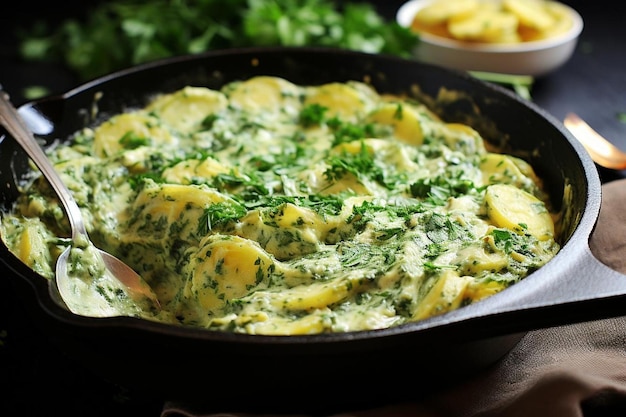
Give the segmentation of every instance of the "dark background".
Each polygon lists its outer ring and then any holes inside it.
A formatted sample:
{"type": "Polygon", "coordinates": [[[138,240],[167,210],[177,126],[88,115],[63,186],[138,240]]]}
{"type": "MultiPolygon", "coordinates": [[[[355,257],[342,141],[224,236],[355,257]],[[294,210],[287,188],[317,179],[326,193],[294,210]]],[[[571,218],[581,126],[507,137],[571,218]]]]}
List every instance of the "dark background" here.
{"type": "MultiPolygon", "coordinates": [[[[68,416],[158,416],[164,401],[146,392],[136,392],[95,377],[80,365],[64,355],[44,339],[13,290],[8,272],[0,268],[0,415],[11,416],[15,415],[34,416],[52,414],[68,416]]],[[[626,110],[626,27],[623,23],[625,5],[607,0],[570,0],[565,2],[578,10],[584,18],[585,26],[574,55],[570,61],[557,71],[536,81],[531,92],[533,101],[561,121],[568,111],[576,112],[598,131],[626,151],[626,124],[617,117],[626,110]]],[[[14,103],[19,105],[26,100],[23,95],[24,87],[36,85],[44,86],[53,94],[64,92],[77,84],[75,78],[60,66],[22,62],[17,55],[14,31],[17,27],[30,27],[35,20],[43,18],[55,23],[69,17],[78,17],[86,11],[85,1],[67,0],[63,2],[47,2],[35,6],[28,2],[12,2],[13,12],[4,11],[0,14],[0,83],[10,94],[14,103]]],[[[382,14],[392,20],[403,1],[372,1],[382,14]]],[[[600,169],[600,174],[604,182],[624,177],[624,172],[614,172],[600,169]]]]}

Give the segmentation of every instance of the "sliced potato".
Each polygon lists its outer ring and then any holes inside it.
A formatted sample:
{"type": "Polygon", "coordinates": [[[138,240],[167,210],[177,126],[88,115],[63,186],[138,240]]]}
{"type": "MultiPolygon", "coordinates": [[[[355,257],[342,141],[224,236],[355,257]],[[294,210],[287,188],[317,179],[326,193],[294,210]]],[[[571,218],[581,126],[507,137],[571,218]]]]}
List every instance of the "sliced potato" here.
{"type": "Polygon", "coordinates": [[[508,287],[507,286],[506,283],[501,281],[492,281],[486,282],[476,281],[472,281],[468,286],[464,294],[466,299],[470,299],[474,302],[484,299],[497,293],[508,287]]]}
{"type": "Polygon", "coordinates": [[[542,32],[542,38],[544,39],[558,36],[565,33],[572,27],[573,23],[570,11],[562,4],[555,2],[550,2],[546,4],[546,8],[551,15],[555,18],[556,22],[550,27],[542,32]]]}
{"type": "Polygon", "coordinates": [[[26,227],[23,229],[19,239],[18,252],[17,257],[37,272],[48,271],[51,257],[47,245],[46,236],[42,231],[43,227],[34,220],[29,219],[24,221],[36,226],[34,227],[26,227]]]}
{"type": "Polygon", "coordinates": [[[522,25],[542,31],[548,30],[548,29],[556,24],[556,20],[546,7],[546,0],[503,0],[503,9],[509,11],[517,17],[522,25]]]}
{"type": "Polygon", "coordinates": [[[429,25],[433,25],[445,22],[450,18],[468,13],[473,11],[479,7],[479,0],[439,0],[431,3],[418,11],[415,16],[415,20],[423,24],[429,25]]]}
{"type": "Polygon", "coordinates": [[[212,178],[220,174],[225,174],[231,171],[232,168],[225,165],[213,158],[209,157],[203,160],[189,159],[180,162],[172,167],[164,170],[162,177],[168,182],[183,184],[191,184],[193,177],[200,177],[206,179],[212,178]]]}
{"type": "Polygon", "coordinates": [[[94,151],[97,156],[104,157],[110,156],[126,149],[124,142],[124,138],[140,143],[145,140],[146,144],[173,143],[175,140],[167,129],[159,125],[158,120],[151,116],[141,112],[125,113],[113,117],[103,123],[94,130],[94,151]]]}
{"type": "Polygon", "coordinates": [[[128,221],[128,228],[121,239],[126,243],[143,242],[165,246],[175,243],[170,238],[170,228],[176,228],[180,240],[196,241],[200,239],[198,231],[198,225],[206,207],[212,204],[224,202],[230,199],[226,195],[207,187],[192,185],[166,184],[145,185],[131,204],[128,221]]]}
{"type": "Polygon", "coordinates": [[[517,183],[523,175],[518,166],[507,155],[494,153],[487,153],[482,159],[479,167],[481,168],[483,181],[484,185],[499,183],[517,183]]]}
{"type": "Polygon", "coordinates": [[[367,282],[360,277],[340,278],[322,282],[316,282],[308,285],[304,285],[282,290],[278,293],[272,293],[271,304],[277,308],[292,310],[304,310],[321,309],[330,306],[347,298],[351,295],[361,290],[367,282]]]}
{"type": "Polygon", "coordinates": [[[411,24],[411,29],[418,33],[426,33],[447,38],[470,42],[491,43],[515,43],[533,41],[549,38],[560,35],[572,27],[572,18],[567,7],[560,3],[550,0],[435,0],[416,12],[411,24]]]}
{"type": "Polygon", "coordinates": [[[226,98],[221,92],[202,87],[192,87],[188,86],[171,94],[165,95],[158,98],[146,107],[146,111],[155,113],[162,119],[171,126],[182,132],[189,132],[197,130],[202,127],[202,123],[207,117],[219,112],[227,107],[228,102],[226,98]]]}
{"type": "Polygon", "coordinates": [[[409,106],[396,103],[387,103],[382,106],[371,113],[367,119],[369,121],[392,126],[394,130],[394,135],[399,139],[409,144],[418,145],[422,144],[424,136],[417,110],[409,106]]]}
{"type": "Polygon", "coordinates": [[[486,42],[515,42],[520,40],[517,35],[518,19],[515,15],[498,10],[488,8],[478,10],[474,12],[458,17],[450,19],[448,25],[448,29],[455,38],[462,40],[466,40],[486,42]]]}
{"type": "Polygon", "coordinates": [[[551,215],[543,202],[531,194],[508,184],[493,184],[487,188],[485,196],[488,217],[493,221],[496,226],[509,229],[518,233],[528,233],[543,241],[554,237],[554,223],[551,215]]]}
{"type": "Polygon", "coordinates": [[[220,309],[229,301],[246,295],[265,282],[270,273],[274,263],[272,259],[256,242],[236,236],[230,236],[210,235],[200,243],[200,248],[197,253],[192,256],[186,269],[191,272],[191,277],[184,290],[184,297],[196,300],[208,315],[218,314],[220,309]]]}
{"type": "Polygon", "coordinates": [[[450,148],[455,150],[459,149],[463,149],[467,152],[476,153],[481,153],[486,152],[483,139],[479,132],[470,126],[460,123],[445,123],[443,131],[446,142],[450,148]]]}
{"type": "Polygon", "coordinates": [[[413,319],[419,320],[444,313],[458,308],[463,300],[465,291],[470,282],[469,278],[460,276],[455,271],[447,270],[442,273],[438,280],[421,301],[416,309],[413,313],[413,319]]]}
{"type": "Polygon", "coordinates": [[[343,120],[350,121],[356,121],[359,116],[368,112],[372,104],[369,96],[351,84],[337,82],[326,84],[314,89],[314,93],[307,96],[304,103],[304,106],[315,104],[328,108],[327,117],[338,117],[343,120]]]}
{"type": "Polygon", "coordinates": [[[475,275],[483,271],[500,271],[509,264],[507,258],[500,253],[496,252],[488,252],[483,248],[472,246],[467,248],[460,249],[453,263],[461,265],[461,272],[468,275],[475,275]]]}
{"type": "Polygon", "coordinates": [[[274,115],[282,113],[294,115],[299,111],[300,105],[300,91],[298,87],[292,83],[282,78],[270,76],[257,76],[236,84],[234,89],[226,92],[231,104],[241,108],[252,113],[265,113],[274,115]]]}
{"type": "Polygon", "coordinates": [[[250,334],[269,335],[295,335],[316,334],[321,333],[331,325],[328,324],[330,315],[329,310],[325,309],[319,311],[315,311],[308,315],[296,318],[290,317],[272,317],[270,321],[267,316],[262,314],[248,315],[250,316],[243,315],[237,320],[238,324],[244,324],[246,329],[250,334]]]}

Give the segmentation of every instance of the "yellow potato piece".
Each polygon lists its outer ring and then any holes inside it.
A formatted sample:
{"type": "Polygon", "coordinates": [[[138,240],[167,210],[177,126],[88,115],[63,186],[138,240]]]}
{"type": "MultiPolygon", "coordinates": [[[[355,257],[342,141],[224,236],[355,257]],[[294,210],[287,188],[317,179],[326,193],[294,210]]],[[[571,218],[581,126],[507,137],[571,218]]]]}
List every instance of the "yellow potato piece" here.
{"type": "Polygon", "coordinates": [[[519,41],[517,34],[518,20],[515,15],[498,10],[488,9],[481,9],[469,14],[456,18],[451,18],[448,24],[448,29],[454,37],[461,40],[465,40],[487,42],[512,42],[519,41]]]}
{"type": "Polygon", "coordinates": [[[506,155],[494,153],[488,153],[483,157],[479,166],[482,172],[482,177],[484,185],[499,183],[517,183],[523,175],[517,165],[506,155]]]}
{"type": "Polygon", "coordinates": [[[541,32],[541,39],[549,38],[558,36],[565,33],[572,28],[573,22],[571,14],[565,6],[556,2],[548,2],[545,7],[555,20],[554,24],[541,32]]]}
{"type": "Polygon", "coordinates": [[[317,192],[321,195],[336,195],[343,192],[364,195],[375,195],[375,190],[368,188],[367,185],[362,183],[358,178],[353,175],[346,175],[339,181],[333,182],[329,185],[322,187],[317,192]]]}
{"type": "Polygon", "coordinates": [[[468,275],[472,274],[474,275],[483,271],[500,271],[509,264],[507,258],[500,253],[495,252],[495,253],[485,251],[485,249],[477,247],[470,247],[459,250],[457,257],[454,261],[454,264],[459,264],[462,268],[461,272],[468,275]]]}
{"type": "Polygon", "coordinates": [[[420,320],[433,316],[445,313],[458,308],[463,300],[465,291],[470,281],[467,277],[459,276],[455,271],[449,270],[445,270],[434,285],[427,294],[420,302],[413,314],[413,319],[420,320]]]}
{"type": "Polygon", "coordinates": [[[203,214],[206,207],[214,203],[219,203],[230,199],[226,196],[212,189],[192,185],[165,184],[144,187],[134,200],[131,208],[128,229],[123,235],[123,239],[126,243],[151,241],[155,244],[168,245],[173,243],[170,236],[170,227],[174,226],[178,228],[178,235],[180,239],[195,241],[201,239],[197,235],[199,220],[203,214]]]}
{"type": "Polygon", "coordinates": [[[516,16],[522,25],[542,31],[548,30],[551,27],[556,24],[556,19],[553,17],[545,6],[547,2],[544,0],[503,0],[503,8],[516,16]]]}
{"type": "Polygon", "coordinates": [[[290,203],[286,203],[283,207],[279,215],[277,215],[275,219],[278,226],[286,230],[294,227],[303,228],[309,228],[312,232],[319,231],[323,226],[324,221],[314,210],[304,207],[300,207],[290,203]]]}
{"type": "Polygon", "coordinates": [[[534,170],[534,169],[529,163],[522,159],[509,154],[508,157],[515,165],[523,175],[531,179],[536,184],[539,186],[541,185],[542,181],[537,175],[534,170]]]}
{"type": "Polygon", "coordinates": [[[433,25],[444,22],[453,17],[465,14],[474,10],[479,6],[479,0],[438,0],[431,3],[418,11],[415,16],[415,20],[423,24],[429,25],[433,25]]]}
{"type": "Polygon", "coordinates": [[[298,286],[284,290],[278,293],[272,293],[271,304],[275,307],[280,309],[297,310],[309,310],[325,308],[343,300],[349,296],[359,291],[367,282],[360,277],[354,278],[344,278],[298,286]]]}
{"type": "Polygon", "coordinates": [[[39,273],[50,261],[50,256],[45,239],[39,228],[33,227],[25,227],[20,235],[17,255],[20,260],[39,273]]]}
{"type": "Polygon", "coordinates": [[[282,112],[294,115],[299,111],[300,105],[300,91],[296,85],[282,78],[269,76],[257,76],[240,83],[232,90],[227,92],[228,97],[232,105],[253,113],[261,113],[278,114],[282,112]]]}
{"type": "Polygon", "coordinates": [[[256,242],[236,236],[223,236],[211,235],[201,242],[199,251],[192,257],[188,268],[192,270],[192,275],[183,292],[186,298],[196,299],[201,307],[208,313],[215,313],[225,305],[228,301],[245,296],[264,282],[269,275],[271,267],[274,263],[270,257],[256,242]]]}
{"type": "Polygon", "coordinates": [[[207,179],[212,178],[220,174],[230,173],[231,169],[213,158],[209,157],[201,161],[193,159],[185,160],[164,171],[162,176],[167,182],[171,182],[183,184],[190,184],[192,179],[195,177],[199,177],[207,179]]]}
{"type": "Polygon", "coordinates": [[[465,292],[465,298],[470,299],[474,302],[484,299],[497,293],[501,291],[507,287],[505,283],[498,281],[483,282],[477,281],[472,281],[468,286],[465,292]]]}
{"type": "MultiPolygon", "coordinates": [[[[299,256],[304,253],[309,253],[318,249],[322,238],[332,226],[327,224],[321,216],[311,209],[303,207],[299,207],[290,203],[282,205],[280,212],[273,216],[269,220],[269,226],[266,222],[262,227],[270,237],[267,242],[263,244],[265,250],[274,255],[277,259],[284,260],[299,256]],[[288,241],[283,237],[281,238],[280,232],[292,237],[288,241]],[[281,231],[276,232],[276,227],[281,231]]],[[[251,224],[254,230],[258,232],[260,226],[251,224]]],[[[241,219],[243,224],[245,219],[241,219]]],[[[246,230],[242,228],[242,233],[246,230]]]]}
{"type": "Polygon", "coordinates": [[[175,140],[167,129],[159,125],[157,120],[154,117],[139,112],[135,113],[126,113],[117,115],[106,121],[94,130],[94,151],[98,157],[107,157],[125,149],[124,145],[120,142],[122,138],[131,136],[136,139],[144,139],[151,144],[162,143],[171,143],[175,140]]]}
{"type": "Polygon", "coordinates": [[[426,32],[437,36],[471,42],[498,43],[515,43],[540,40],[560,35],[572,27],[573,21],[568,9],[565,5],[551,0],[438,0],[430,3],[421,9],[417,11],[411,23],[411,28],[418,33],[426,32]]]}
{"type": "Polygon", "coordinates": [[[330,149],[330,155],[343,155],[348,154],[357,155],[362,153],[360,152],[365,152],[369,155],[373,155],[375,152],[378,144],[376,140],[371,139],[367,139],[362,141],[357,141],[345,142],[337,145],[330,149]]]}
{"type": "Polygon", "coordinates": [[[386,103],[381,107],[372,112],[367,119],[367,121],[393,126],[394,131],[394,136],[406,143],[417,145],[422,144],[424,136],[419,115],[417,110],[405,104],[393,103],[386,103]]]}
{"type": "Polygon", "coordinates": [[[161,213],[166,214],[170,217],[170,221],[174,221],[183,217],[186,211],[195,208],[203,208],[213,203],[222,202],[228,199],[226,196],[212,189],[188,185],[168,184],[162,184],[153,189],[144,189],[136,198],[133,205],[135,207],[142,207],[144,214],[149,215],[154,218],[161,213]]]}
{"type": "Polygon", "coordinates": [[[366,113],[369,109],[370,103],[367,97],[360,90],[349,84],[336,82],[338,83],[331,83],[320,86],[314,90],[314,93],[307,96],[304,102],[305,107],[312,104],[317,104],[328,109],[326,116],[330,118],[335,117],[348,121],[353,121],[357,120],[358,116],[366,113]]]}
{"type": "Polygon", "coordinates": [[[452,149],[456,149],[459,146],[466,147],[469,145],[477,152],[485,152],[485,148],[483,140],[479,132],[470,126],[459,123],[446,123],[443,131],[446,142],[452,149]]]}
{"type": "MultiPolygon", "coordinates": [[[[321,333],[329,326],[325,323],[329,320],[323,316],[328,312],[323,310],[296,319],[292,318],[272,317],[272,320],[263,320],[253,316],[253,321],[245,325],[247,330],[250,334],[267,335],[293,335],[316,334],[321,333]]],[[[243,316],[239,321],[244,321],[247,317],[243,316]]]]}
{"type": "Polygon", "coordinates": [[[554,223],[551,215],[542,201],[527,192],[513,186],[506,184],[495,184],[490,186],[486,189],[485,196],[488,217],[493,221],[496,226],[512,230],[518,233],[528,233],[543,241],[550,239],[554,237],[554,223]]]}
{"type": "Polygon", "coordinates": [[[203,120],[207,117],[219,112],[227,107],[228,102],[225,96],[220,92],[202,87],[194,87],[188,86],[171,94],[165,95],[158,98],[146,107],[146,111],[155,113],[167,124],[182,132],[189,132],[201,129],[203,120]]]}

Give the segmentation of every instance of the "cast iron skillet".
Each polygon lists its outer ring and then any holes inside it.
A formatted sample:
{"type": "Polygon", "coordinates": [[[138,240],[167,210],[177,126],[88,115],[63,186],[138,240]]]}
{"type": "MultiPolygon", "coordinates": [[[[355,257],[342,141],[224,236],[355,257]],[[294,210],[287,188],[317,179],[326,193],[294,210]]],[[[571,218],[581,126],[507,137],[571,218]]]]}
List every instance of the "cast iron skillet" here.
{"type": "MultiPolygon", "coordinates": [[[[47,281],[26,267],[0,244],[0,257],[10,270],[10,277],[41,328],[68,354],[76,357],[97,374],[119,384],[162,394],[165,398],[190,400],[220,410],[311,412],[373,405],[399,399],[414,398],[469,376],[494,363],[517,343],[523,334],[532,329],[626,314],[626,277],[601,264],[589,251],[588,240],[600,211],[601,187],[596,168],[581,146],[550,114],[504,89],[478,81],[465,74],[394,57],[312,48],[266,48],[216,51],[164,60],[118,72],[95,80],[59,96],[25,104],[19,110],[34,131],[49,144],[114,113],[143,104],[152,95],[191,85],[219,88],[225,83],[258,75],[276,75],[300,84],[317,84],[334,81],[366,80],[381,92],[397,93],[416,92],[447,120],[468,123],[509,152],[525,157],[544,179],[556,207],[568,211],[559,254],[545,266],[512,287],[481,302],[438,317],[383,330],[348,333],[281,337],[244,335],[170,326],[129,318],[94,319],[72,315],[51,298],[47,281]],[[565,185],[571,186],[572,198],[563,203],[565,185]],[[460,100],[451,100],[446,91],[456,91],[460,100]]],[[[26,155],[6,136],[0,144],[1,203],[7,210],[20,191],[15,183],[30,169],[26,155]]]]}

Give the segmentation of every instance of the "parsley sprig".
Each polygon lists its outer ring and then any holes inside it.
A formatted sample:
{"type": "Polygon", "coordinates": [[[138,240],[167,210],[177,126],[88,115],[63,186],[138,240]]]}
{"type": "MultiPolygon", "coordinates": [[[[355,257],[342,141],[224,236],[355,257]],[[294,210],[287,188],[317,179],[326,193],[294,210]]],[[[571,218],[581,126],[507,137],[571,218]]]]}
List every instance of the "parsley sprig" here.
{"type": "Polygon", "coordinates": [[[329,181],[335,181],[339,180],[349,173],[358,178],[369,178],[384,184],[384,173],[382,168],[377,165],[374,157],[363,141],[361,141],[360,151],[355,154],[344,152],[338,155],[330,155],[327,160],[328,167],[324,173],[325,178],[329,181]]]}
{"type": "Polygon", "coordinates": [[[475,190],[479,190],[471,180],[462,177],[460,173],[455,176],[448,177],[442,176],[431,177],[419,179],[409,185],[409,191],[413,197],[424,199],[435,205],[444,205],[450,197],[456,197],[468,194],[475,190]]]}

